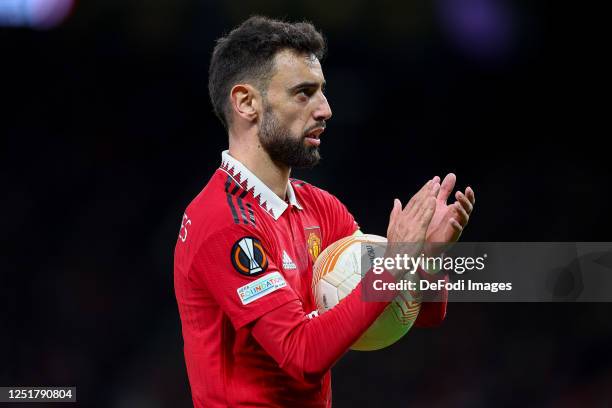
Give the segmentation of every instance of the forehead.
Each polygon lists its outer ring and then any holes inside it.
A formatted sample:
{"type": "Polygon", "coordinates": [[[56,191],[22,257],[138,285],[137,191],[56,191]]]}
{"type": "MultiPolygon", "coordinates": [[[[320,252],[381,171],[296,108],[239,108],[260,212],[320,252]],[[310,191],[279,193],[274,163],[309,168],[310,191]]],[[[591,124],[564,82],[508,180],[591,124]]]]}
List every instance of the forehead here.
{"type": "Polygon", "coordinates": [[[284,50],[277,53],[274,58],[274,62],[275,70],[270,82],[271,86],[273,83],[290,86],[305,81],[323,83],[324,78],[320,61],[312,54],[302,53],[298,53],[292,50],[284,50]]]}

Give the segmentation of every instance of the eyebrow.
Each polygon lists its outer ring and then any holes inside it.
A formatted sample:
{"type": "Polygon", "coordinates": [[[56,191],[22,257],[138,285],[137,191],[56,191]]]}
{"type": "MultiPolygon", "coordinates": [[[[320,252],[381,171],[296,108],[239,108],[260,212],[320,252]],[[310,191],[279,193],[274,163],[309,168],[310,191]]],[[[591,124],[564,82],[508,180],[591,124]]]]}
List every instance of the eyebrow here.
{"type": "Polygon", "coordinates": [[[289,89],[290,92],[294,92],[302,88],[312,88],[314,87],[318,88],[320,83],[321,84],[321,88],[325,88],[326,83],[325,79],[322,83],[311,81],[305,81],[293,86],[289,89]]]}

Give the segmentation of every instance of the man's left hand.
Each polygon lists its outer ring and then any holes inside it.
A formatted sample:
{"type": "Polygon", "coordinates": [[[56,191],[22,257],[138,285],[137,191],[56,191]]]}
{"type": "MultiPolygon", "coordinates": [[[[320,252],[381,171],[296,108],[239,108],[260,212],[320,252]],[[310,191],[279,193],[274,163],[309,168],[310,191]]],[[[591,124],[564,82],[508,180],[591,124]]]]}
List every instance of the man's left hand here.
{"type": "MultiPolygon", "coordinates": [[[[456,201],[451,204],[447,204],[448,199],[456,184],[456,175],[450,172],[444,179],[441,185],[439,193],[436,200],[436,208],[426,235],[426,242],[432,243],[451,244],[457,241],[468,223],[469,219],[474,207],[475,201],[475,195],[473,190],[468,186],[464,193],[458,190],[455,194],[456,201]]],[[[434,183],[439,182],[440,178],[437,175],[434,179],[434,183]]]]}

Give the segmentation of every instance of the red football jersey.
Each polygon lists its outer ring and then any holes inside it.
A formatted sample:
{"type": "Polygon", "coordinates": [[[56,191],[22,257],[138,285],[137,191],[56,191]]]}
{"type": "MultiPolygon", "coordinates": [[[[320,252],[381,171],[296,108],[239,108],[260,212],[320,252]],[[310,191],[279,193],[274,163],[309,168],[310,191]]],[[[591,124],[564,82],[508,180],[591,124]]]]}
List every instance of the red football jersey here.
{"type": "Polygon", "coordinates": [[[355,232],[358,228],[353,217],[342,203],[329,193],[301,181],[290,179],[287,190],[287,201],[282,200],[249,170],[226,151],[222,153],[222,164],[199,195],[190,203],[184,214],[175,251],[174,272],[175,289],[182,325],[185,359],[195,407],[238,406],[302,406],[323,407],[331,405],[331,382],[329,370],[317,383],[301,381],[287,374],[252,336],[250,323],[267,313],[290,301],[299,300],[305,312],[316,311],[316,305],[311,291],[312,265],[319,253],[330,244],[355,232]]]}

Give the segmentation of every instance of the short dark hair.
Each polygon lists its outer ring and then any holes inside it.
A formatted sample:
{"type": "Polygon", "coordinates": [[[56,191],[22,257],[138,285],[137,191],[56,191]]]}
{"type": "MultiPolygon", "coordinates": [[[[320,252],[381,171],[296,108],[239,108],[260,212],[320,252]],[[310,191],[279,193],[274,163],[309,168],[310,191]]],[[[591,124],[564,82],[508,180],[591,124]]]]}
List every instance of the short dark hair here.
{"type": "Polygon", "coordinates": [[[325,41],[321,33],[309,22],[303,22],[291,23],[260,16],[252,16],[230,32],[227,36],[218,39],[213,52],[209,68],[209,94],[215,113],[225,127],[229,128],[231,113],[231,106],[229,100],[229,93],[234,85],[241,82],[247,82],[265,92],[273,72],[274,57],[276,53],[285,49],[290,49],[302,53],[314,54],[320,61],[324,56],[326,49],[325,41]]]}

